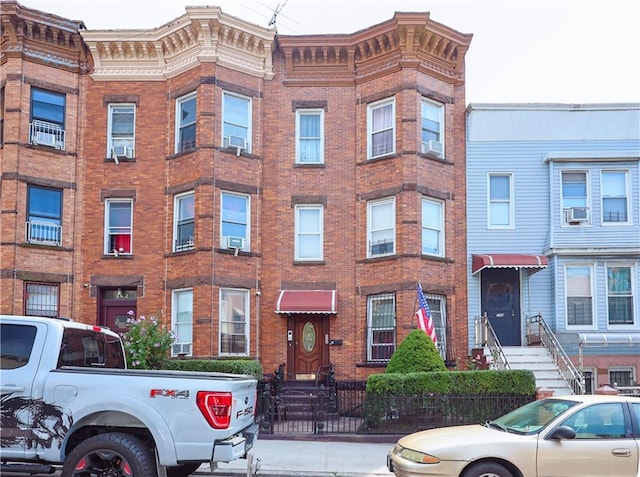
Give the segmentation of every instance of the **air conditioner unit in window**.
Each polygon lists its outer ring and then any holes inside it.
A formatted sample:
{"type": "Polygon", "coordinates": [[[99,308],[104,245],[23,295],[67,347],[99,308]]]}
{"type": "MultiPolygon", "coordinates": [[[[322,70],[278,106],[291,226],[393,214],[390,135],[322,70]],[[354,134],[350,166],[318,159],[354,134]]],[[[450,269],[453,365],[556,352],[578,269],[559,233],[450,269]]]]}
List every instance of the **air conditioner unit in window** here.
{"type": "Polygon", "coordinates": [[[234,249],[238,250],[244,248],[245,240],[243,237],[231,236],[227,236],[226,239],[226,247],[230,249],[234,249]]]}
{"type": "Polygon", "coordinates": [[[428,142],[422,142],[421,153],[437,157],[442,157],[443,153],[443,143],[433,140],[429,140],[428,142]]]}
{"type": "Polygon", "coordinates": [[[569,223],[583,223],[588,221],[588,207],[573,207],[569,209],[568,218],[569,223]]]}
{"type": "Polygon", "coordinates": [[[192,343],[176,343],[172,345],[172,354],[175,355],[180,355],[182,354],[191,355],[192,343]]]}
{"type": "Polygon", "coordinates": [[[234,136],[224,136],[223,141],[223,148],[235,148],[237,152],[239,156],[242,150],[247,150],[247,141],[244,137],[234,136]]]}
{"type": "Polygon", "coordinates": [[[134,157],[133,152],[133,148],[129,146],[114,146],[112,149],[112,158],[128,158],[130,159],[134,157]]]}
{"type": "Polygon", "coordinates": [[[33,138],[33,143],[37,145],[43,145],[59,149],[61,148],[57,140],[57,135],[52,133],[40,131],[36,131],[33,138]]]}

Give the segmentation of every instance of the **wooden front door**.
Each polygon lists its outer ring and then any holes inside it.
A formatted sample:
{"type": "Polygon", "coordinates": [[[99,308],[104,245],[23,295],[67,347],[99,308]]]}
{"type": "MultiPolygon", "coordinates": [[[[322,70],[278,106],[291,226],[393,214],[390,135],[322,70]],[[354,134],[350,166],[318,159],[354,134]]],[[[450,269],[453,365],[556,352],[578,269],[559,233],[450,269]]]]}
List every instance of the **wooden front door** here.
{"type": "Polygon", "coordinates": [[[502,346],[521,346],[521,329],[519,275],[519,270],[494,268],[481,271],[482,290],[481,305],[483,313],[487,314],[489,321],[495,332],[499,341],[502,346]]]}
{"type": "Polygon", "coordinates": [[[329,332],[325,329],[327,318],[322,315],[298,315],[293,320],[293,337],[294,341],[293,352],[293,378],[297,380],[315,380],[318,371],[320,367],[327,364],[327,346],[325,343],[325,335],[329,332]]]}
{"type": "Polygon", "coordinates": [[[136,290],[128,290],[118,289],[114,290],[106,289],[101,289],[98,325],[105,326],[118,333],[124,333],[128,331],[126,324],[129,317],[137,318],[136,305],[136,290]],[[132,316],[128,313],[132,311],[132,316]]]}

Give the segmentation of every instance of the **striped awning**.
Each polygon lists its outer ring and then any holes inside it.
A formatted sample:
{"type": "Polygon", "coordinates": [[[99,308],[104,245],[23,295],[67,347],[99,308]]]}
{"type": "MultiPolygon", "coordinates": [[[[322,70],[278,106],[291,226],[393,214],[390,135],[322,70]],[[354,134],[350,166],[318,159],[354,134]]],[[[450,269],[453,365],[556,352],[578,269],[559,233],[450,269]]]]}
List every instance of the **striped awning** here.
{"type": "Polygon", "coordinates": [[[543,255],[527,254],[474,254],[472,257],[472,275],[486,268],[526,268],[530,269],[530,273],[534,273],[548,266],[548,262],[547,257],[543,255]]]}
{"type": "Polygon", "coordinates": [[[281,290],[275,304],[275,312],[283,314],[300,313],[323,314],[337,314],[337,290],[281,290]]]}

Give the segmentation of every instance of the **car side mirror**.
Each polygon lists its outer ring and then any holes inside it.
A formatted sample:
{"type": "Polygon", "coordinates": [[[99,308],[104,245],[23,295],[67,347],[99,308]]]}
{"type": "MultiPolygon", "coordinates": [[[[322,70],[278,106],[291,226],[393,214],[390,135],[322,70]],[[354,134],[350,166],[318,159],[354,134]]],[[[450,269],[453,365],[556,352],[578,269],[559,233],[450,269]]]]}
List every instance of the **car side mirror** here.
{"type": "Polygon", "coordinates": [[[568,426],[560,426],[548,435],[548,439],[557,440],[574,439],[576,435],[575,430],[568,426]]]}

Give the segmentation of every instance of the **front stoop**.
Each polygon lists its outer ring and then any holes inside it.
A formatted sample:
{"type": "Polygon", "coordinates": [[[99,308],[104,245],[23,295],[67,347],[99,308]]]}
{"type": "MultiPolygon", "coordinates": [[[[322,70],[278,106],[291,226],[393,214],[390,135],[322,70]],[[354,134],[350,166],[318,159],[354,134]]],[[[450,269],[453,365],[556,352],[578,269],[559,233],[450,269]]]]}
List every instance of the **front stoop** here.
{"type": "Polygon", "coordinates": [[[567,395],[571,395],[572,391],[565,381],[561,377],[560,372],[556,366],[546,348],[542,346],[511,346],[502,348],[511,369],[524,370],[529,370],[533,372],[536,380],[536,387],[552,390],[555,396],[567,395]]]}

